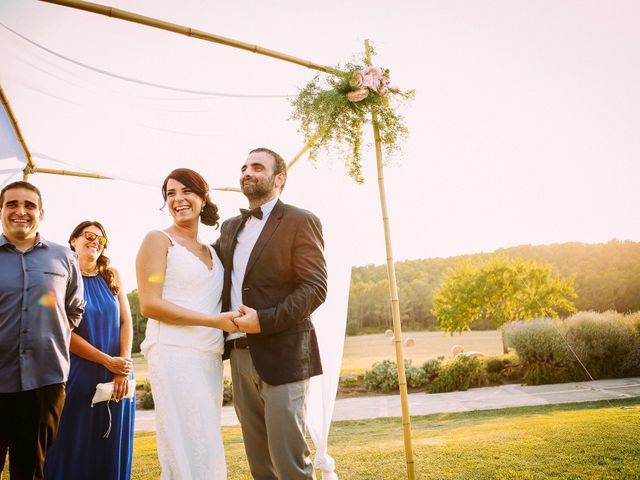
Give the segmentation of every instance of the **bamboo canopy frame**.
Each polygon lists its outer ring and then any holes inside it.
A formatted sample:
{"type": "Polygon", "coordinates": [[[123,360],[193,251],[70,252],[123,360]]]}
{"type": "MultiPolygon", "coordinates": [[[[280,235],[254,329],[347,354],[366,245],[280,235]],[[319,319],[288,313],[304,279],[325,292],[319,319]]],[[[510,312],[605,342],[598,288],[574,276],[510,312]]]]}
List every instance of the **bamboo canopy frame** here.
{"type": "MultiPolygon", "coordinates": [[[[411,438],[410,417],[402,341],[402,335],[399,303],[387,206],[383,170],[382,150],[376,109],[372,107],[372,121],[376,155],[379,192],[387,258],[387,268],[390,297],[391,301],[394,336],[400,390],[407,476],[408,480],[415,480],[416,477],[411,438]]],[[[45,2],[78,9],[149,26],[177,33],[207,41],[245,50],[303,66],[312,69],[331,74],[338,73],[335,69],[317,64],[313,62],[255,45],[145,16],[107,6],[79,0],[40,0],[45,2]]],[[[52,173],[99,178],[108,178],[97,175],[36,168],[32,160],[14,117],[9,113],[28,160],[28,164],[25,168],[25,179],[30,172],[52,173]]],[[[328,126],[322,126],[288,165],[288,169],[299,160],[313,145],[328,126]]],[[[368,40],[365,40],[366,64],[371,65],[371,49],[368,40]]],[[[2,93],[2,102],[10,113],[8,103],[2,93]]],[[[239,191],[232,188],[223,188],[218,190],[239,191]]]]}

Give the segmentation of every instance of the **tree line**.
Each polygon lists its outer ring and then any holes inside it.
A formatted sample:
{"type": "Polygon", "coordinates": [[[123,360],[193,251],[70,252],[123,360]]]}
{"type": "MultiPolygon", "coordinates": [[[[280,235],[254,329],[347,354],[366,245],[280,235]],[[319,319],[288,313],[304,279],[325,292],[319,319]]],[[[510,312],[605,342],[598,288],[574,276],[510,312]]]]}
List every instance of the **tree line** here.
{"type": "MultiPolygon", "coordinates": [[[[403,328],[407,330],[436,330],[440,326],[433,312],[433,293],[440,286],[445,275],[462,263],[486,262],[495,257],[516,258],[551,264],[555,274],[568,278],[575,275],[573,287],[577,296],[574,303],[577,310],[607,311],[612,310],[624,313],[640,310],[640,242],[614,240],[603,244],[568,243],[536,246],[527,245],[501,249],[494,252],[445,258],[410,260],[396,263],[396,270],[403,328]]],[[[382,331],[391,327],[391,315],[386,270],[386,266],[368,266],[354,267],[352,271],[348,313],[347,334],[355,334],[382,331]]],[[[490,318],[483,318],[471,324],[472,329],[496,328],[490,318]]]]}
{"type": "MultiPolygon", "coordinates": [[[[640,310],[640,242],[614,240],[603,244],[568,243],[536,246],[527,245],[501,249],[494,252],[443,258],[409,260],[396,263],[396,268],[403,330],[437,330],[440,324],[432,311],[434,293],[441,285],[445,274],[465,262],[484,262],[496,257],[516,258],[551,264],[555,274],[568,278],[575,275],[573,287],[578,297],[573,301],[577,310],[590,310],[602,312],[609,310],[625,313],[640,310]]],[[[352,268],[348,313],[347,331],[350,335],[383,331],[391,327],[391,313],[387,280],[386,265],[368,265],[352,268]]],[[[133,317],[134,331],[134,351],[139,351],[139,345],[143,339],[147,320],[140,314],[137,290],[128,294],[133,317]]],[[[486,329],[495,328],[495,323],[489,318],[484,317],[470,324],[472,329],[486,329]]]]}

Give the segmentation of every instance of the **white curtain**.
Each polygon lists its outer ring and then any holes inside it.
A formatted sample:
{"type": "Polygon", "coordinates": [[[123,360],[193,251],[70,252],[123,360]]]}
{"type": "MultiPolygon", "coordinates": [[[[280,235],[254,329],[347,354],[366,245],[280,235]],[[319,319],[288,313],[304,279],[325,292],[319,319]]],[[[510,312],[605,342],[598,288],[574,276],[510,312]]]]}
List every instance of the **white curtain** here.
{"type": "Polygon", "coordinates": [[[0,188],[16,179],[26,163],[26,159],[23,151],[4,104],[0,103],[0,188]]]}
{"type": "Polygon", "coordinates": [[[288,182],[282,197],[283,201],[309,209],[322,220],[328,275],[328,293],[326,301],[313,315],[314,325],[317,333],[324,374],[311,379],[308,403],[307,422],[309,431],[316,449],[315,466],[321,470],[323,480],[338,480],[334,462],[329,453],[328,438],[340,373],[344,343],[351,270],[354,252],[358,245],[357,224],[354,218],[362,191],[351,179],[346,177],[342,165],[313,167],[305,159],[290,170],[288,182]]]}

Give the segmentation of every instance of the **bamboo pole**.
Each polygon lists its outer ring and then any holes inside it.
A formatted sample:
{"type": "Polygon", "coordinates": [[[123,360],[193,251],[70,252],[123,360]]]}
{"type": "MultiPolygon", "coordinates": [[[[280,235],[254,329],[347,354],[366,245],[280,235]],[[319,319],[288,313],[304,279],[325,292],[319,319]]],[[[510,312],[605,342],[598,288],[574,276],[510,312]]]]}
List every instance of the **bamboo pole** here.
{"type": "Polygon", "coordinates": [[[8,100],[0,84],[0,99],[5,108],[22,148],[26,158],[27,164],[23,170],[23,180],[27,182],[29,175],[35,167],[32,157],[21,132],[20,128],[11,108],[8,100]]]}
{"type": "Polygon", "coordinates": [[[319,129],[311,138],[300,151],[287,165],[287,171],[307,152],[324,133],[328,130],[329,126],[324,126],[319,129]]]}
{"type": "Polygon", "coordinates": [[[43,173],[59,175],[81,177],[86,178],[105,179],[112,180],[113,178],[111,177],[90,173],[79,172],[64,170],[35,167],[31,169],[30,173],[43,173]]]}
{"type": "MultiPolygon", "coordinates": [[[[329,127],[323,127],[318,130],[312,137],[295,156],[287,165],[287,171],[292,168],[313,145],[327,129],[329,127]]],[[[241,192],[241,189],[237,188],[229,187],[220,187],[218,188],[214,188],[211,190],[218,191],[222,191],[241,192]]]]}
{"type": "MultiPolygon", "coordinates": [[[[415,480],[415,467],[412,448],[410,416],[408,398],[407,384],[405,371],[399,303],[395,269],[393,258],[391,236],[385,190],[381,143],[376,109],[372,106],[372,122],[374,135],[380,202],[384,229],[387,260],[387,269],[392,312],[393,326],[401,404],[407,474],[408,480],[415,480]]],[[[365,40],[366,64],[371,66],[371,48],[368,40],[365,40]]]]}
{"type": "Polygon", "coordinates": [[[40,0],[45,2],[73,8],[145,25],[200,39],[207,41],[241,49],[282,60],[327,73],[336,72],[331,67],[323,66],[310,61],[248,43],[217,35],[177,24],[160,20],[104,5],[78,0],[40,0]]]}

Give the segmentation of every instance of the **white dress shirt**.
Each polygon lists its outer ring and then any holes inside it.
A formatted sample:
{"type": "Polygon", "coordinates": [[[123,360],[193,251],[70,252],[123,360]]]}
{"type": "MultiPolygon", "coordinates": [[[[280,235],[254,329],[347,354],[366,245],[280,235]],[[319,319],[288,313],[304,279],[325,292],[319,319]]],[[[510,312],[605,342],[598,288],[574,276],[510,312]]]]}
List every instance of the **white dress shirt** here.
{"type": "MultiPolygon", "coordinates": [[[[260,206],[263,215],[262,219],[251,216],[245,223],[238,235],[233,257],[233,266],[231,274],[231,311],[237,310],[242,303],[242,287],[246,269],[250,255],[278,199],[278,197],[260,206]]],[[[228,335],[226,339],[227,341],[247,335],[243,333],[239,332],[228,335]]]]}

